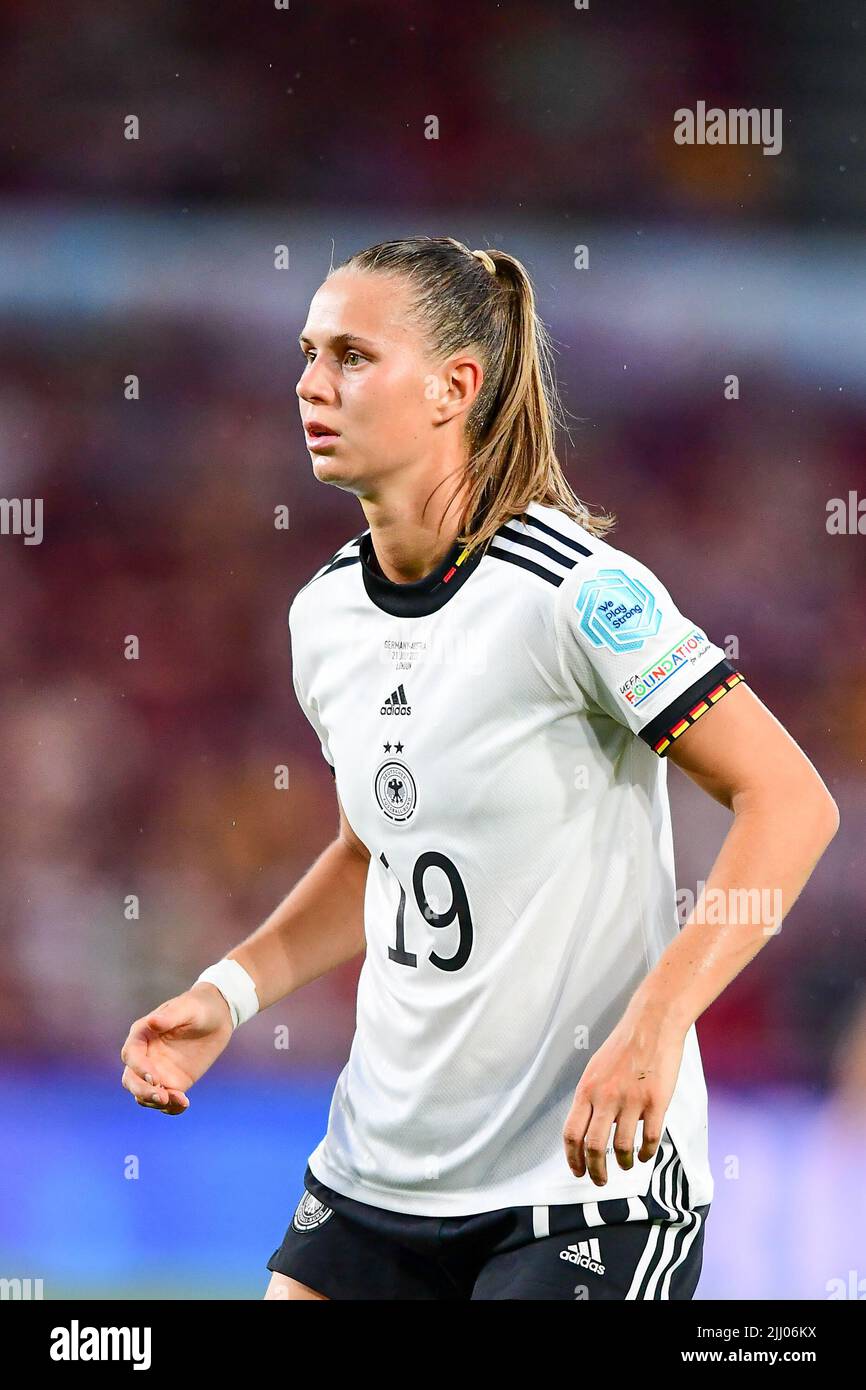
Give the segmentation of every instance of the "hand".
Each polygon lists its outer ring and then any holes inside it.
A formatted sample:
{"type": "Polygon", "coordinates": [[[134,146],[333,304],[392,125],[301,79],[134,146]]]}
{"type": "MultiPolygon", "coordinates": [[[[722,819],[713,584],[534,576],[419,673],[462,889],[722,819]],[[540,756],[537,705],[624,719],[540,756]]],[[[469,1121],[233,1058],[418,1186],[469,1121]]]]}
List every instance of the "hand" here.
{"type": "Polygon", "coordinates": [[[618,1165],[625,1170],[633,1168],[635,1134],[638,1122],[643,1119],[643,1141],[637,1158],[644,1163],[654,1155],[660,1141],[665,1117],[678,1077],[685,1040],[683,1029],[640,1015],[626,1015],[588,1062],[579,1084],[563,1132],[566,1157],[574,1176],[585,1177],[587,1170],[596,1186],[607,1183],[606,1150],[612,1124],[617,1123],[613,1143],[618,1165]]]}
{"type": "Polygon", "coordinates": [[[185,1092],[212,1064],[225,1048],[233,1033],[230,1010],[220,991],[212,984],[201,982],[179,996],[168,1000],[151,1013],[134,1022],[120,1052],[125,1065],[120,1082],[143,1107],[156,1109],[171,1115],[183,1114],[190,1104],[185,1092]]]}

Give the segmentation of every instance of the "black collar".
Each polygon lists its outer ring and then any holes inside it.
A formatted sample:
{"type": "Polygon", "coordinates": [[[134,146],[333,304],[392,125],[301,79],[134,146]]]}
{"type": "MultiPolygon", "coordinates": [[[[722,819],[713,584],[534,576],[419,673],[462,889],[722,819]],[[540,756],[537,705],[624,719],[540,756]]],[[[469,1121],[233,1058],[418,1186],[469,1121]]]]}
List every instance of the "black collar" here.
{"type": "Polygon", "coordinates": [[[456,564],[465,547],[456,541],[438,566],[427,575],[416,581],[399,584],[388,579],[379,571],[370,532],[366,531],[359,541],[359,555],[365,589],[372,602],[385,612],[397,617],[413,617],[427,615],[441,608],[464,583],[477,567],[487,546],[477,546],[462,564],[456,564]]]}

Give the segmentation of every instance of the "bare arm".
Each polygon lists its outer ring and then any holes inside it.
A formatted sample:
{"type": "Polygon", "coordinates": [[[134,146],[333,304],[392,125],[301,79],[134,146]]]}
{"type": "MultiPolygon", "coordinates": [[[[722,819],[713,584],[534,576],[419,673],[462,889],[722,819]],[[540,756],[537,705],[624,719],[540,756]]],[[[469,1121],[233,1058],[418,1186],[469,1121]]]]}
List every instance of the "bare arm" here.
{"type": "Polygon", "coordinates": [[[777,931],[837,830],[840,819],[835,802],[813,765],[779,722],[745,684],[727,694],[707,722],[694,725],[669,755],[697,784],[734,813],[734,819],[706,881],[704,891],[676,939],[669,946],[631,1001],[634,1008],[668,1019],[685,1031],[777,931]]]}
{"type": "MultiPolygon", "coordinates": [[[[365,945],[363,910],[369,852],[350,828],[338,796],[340,820],[338,837],[327,847],[286,898],[251,936],[228,954],[251,974],[262,1009],[362,952],[365,945]]],[[[140,1105],[174,1115],[185,1113],[190,1103],[186,1093],[219,1057],[232,1037],[232,1017],[225,997],[211,982],[198,982],[134,1022],[120,1052],[125,1065],[120,1082],[140,1105]]]]}
{"type": "Polygon", "coordinates": [[[338,796],[340,832],[262,925],[228,954],[252,975],[262,1010],[361,953],[365,947],[363,910],[369,851],[351,829],[338,796]]]}
{"type": "Polygon", "coordinates": [[[774,935],[839,827],[838,808],[816,770],[784,728],[746,685],[742,683],[684,733],[669,755],[701,788],[733,812],[733,821],[688,921],[634,993],[621,1021],[593,1056],[582,1075],[563,1134],[568,1163],[578,1178],[588,1172],[598,1186],[607,1182],[605,1151],[613,1123],[616,1160],[623,1169],[632,1168],[636,1125],[643,1120],[643,1140],[638,1157],[646,1162],[657,1148],[681,1062],[686,1034],[696,1019],[774,935]]]}

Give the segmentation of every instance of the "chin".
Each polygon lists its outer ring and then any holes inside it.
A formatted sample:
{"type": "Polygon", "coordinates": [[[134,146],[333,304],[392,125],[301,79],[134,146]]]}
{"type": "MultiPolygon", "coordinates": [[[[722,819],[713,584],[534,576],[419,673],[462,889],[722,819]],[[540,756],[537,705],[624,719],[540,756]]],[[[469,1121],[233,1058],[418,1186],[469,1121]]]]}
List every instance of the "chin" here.
{"type": "Polygon", "coordinates": [[[338,459],[331,455],[318,454],[311,457],[312,469],[315,478],[319,481],[342,487],[354,491],[358,483],[344,459],[338,459]]]}

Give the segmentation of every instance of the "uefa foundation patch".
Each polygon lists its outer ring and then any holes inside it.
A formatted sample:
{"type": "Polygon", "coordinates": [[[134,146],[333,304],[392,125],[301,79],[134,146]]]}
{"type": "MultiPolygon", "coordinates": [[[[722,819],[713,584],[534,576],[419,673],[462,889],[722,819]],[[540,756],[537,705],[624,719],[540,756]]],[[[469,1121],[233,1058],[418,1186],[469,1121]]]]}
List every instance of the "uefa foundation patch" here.
{"type": "Polygon", "coordinates": [[[320,1226],[333,1214],[333,1210],[305,1189],[304,1195],[296,1208],[292,1222],[292,1228],[299,1232],[307,1232],[320,1226]]]}

